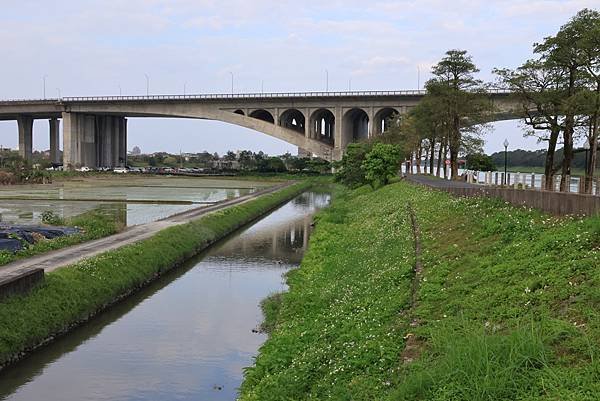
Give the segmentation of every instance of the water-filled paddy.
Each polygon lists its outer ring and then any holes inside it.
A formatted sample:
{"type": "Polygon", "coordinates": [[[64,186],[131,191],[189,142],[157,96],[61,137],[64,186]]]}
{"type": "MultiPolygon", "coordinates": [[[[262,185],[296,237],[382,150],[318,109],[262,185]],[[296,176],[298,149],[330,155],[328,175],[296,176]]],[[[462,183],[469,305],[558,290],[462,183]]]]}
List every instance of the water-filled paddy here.
{"type": "Polygon", "coordinates": [[[107,176],[97,176],[61,182],[48,185],[25,185],[0,187],[0,222],[22,224],[35,224],[40,222],[42,212],[49,210],[62,217],[71,217],[95,209],[99,209],[114,216],[128,225],[135,225],[157,220],[187,210],[223,200],[243,196],[273,183],[234,179],[218,178],[152,176],[107,176]]]}

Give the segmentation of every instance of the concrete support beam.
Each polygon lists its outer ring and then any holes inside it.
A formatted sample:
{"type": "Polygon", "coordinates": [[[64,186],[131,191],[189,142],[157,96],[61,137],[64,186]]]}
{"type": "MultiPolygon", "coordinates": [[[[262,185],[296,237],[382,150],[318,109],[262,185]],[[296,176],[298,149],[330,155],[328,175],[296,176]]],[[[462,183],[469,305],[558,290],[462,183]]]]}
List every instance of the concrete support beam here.
{"type": "Polygon", "coordinates": [[[60,164],[61,160],[60,159],[59,143],[60,144],[59,138],[60,120],[56,118],[49,119],[49,133],[50,155],[50,162],[53,164],[60,164]]]}
{"type": "Polygon", "coordinates": [[[127,164],[127,118],[120,118],[119,143],[119,166],[126,166],[127,164]]]}
{"type": "Polygon", "coordinates": [[[79,146],[80,142],[79,137],[80,130],[78,125],[80,118],[78,113],[62,112],[63,124],[63,167],[66,169],[73,169],[80,165],[80,157],[79,146]]]}
{"type": "Polygon", "coordinates": [[[29,116],[19,116],[17,122],[18,126],[19,140],[19,155],[24,159],[31,162],[32,156],[33,127],[33,118],[29,116]]]}

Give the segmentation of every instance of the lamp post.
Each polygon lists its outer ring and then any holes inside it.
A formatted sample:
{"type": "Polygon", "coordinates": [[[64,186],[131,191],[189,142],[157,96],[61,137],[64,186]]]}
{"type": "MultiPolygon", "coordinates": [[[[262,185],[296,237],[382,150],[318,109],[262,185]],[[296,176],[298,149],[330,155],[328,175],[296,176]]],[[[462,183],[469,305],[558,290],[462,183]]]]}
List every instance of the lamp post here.
{"type": "Polygon", "coordinates": [[[48,76],[49,75],[44,75],[43,78],[43,99],[46,99],[46,80],[48,76]]]}
{"type": "Polygon", "coordinates": [[[231,93],[233,96],[234,92],[234,76],[233,72],[230,71],[229,73],[231,76],[231,93]]]}
{"type": "Polygon", "coordinates": [[[507,139],[505,139],[503,143],[505,150],[504,155],[505,153],[504,162],[504,180],[503,185],[506,185],[507,183],[507,149],[509,145],[509,143],[507,139]]]}
{"type": "Polygon", "coordinates": [[[326,74],[326,92],[328,92],[329,86],[329,74],[328,69],[325,70],[326,74]]]}
{"type": "Polygon", "coordinates": [[[57,89],[59,99],[62,99],[61,91],[60,88],[56,88],[56,91],[57,89]]]}
{"type": "Polygon", "coordinates": [[[148,74],[144,73],[144,75],[146,79],[146,88],[147,96],[149,96],[149,83],[150,79],[148,74]]]}
{"type": "Polygon", "coordinates": [[[183,95],[186,96],[187,82],[184,82],[183,89],[183,95]]]}
{"type": "Polygon", "coordinates": [[[588,140],[585,140],[583,146],[583,147],[585,151],[585,155],[584,176],[584,186],[583,188],[585,193],[587,191],[588,179],[588,153],[590,149],[590,144],[588,140]]]}

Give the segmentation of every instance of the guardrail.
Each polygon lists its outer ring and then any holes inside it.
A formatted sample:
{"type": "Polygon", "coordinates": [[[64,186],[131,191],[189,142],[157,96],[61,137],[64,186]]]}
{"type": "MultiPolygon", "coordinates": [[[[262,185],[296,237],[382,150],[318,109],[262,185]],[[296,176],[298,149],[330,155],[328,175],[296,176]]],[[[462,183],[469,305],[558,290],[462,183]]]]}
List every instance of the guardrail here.
{"type": "MultiPolygon", "coordinates": [[[[260,93],[218,94],[173,95],[155,95],[105,96],[87,96],[65,97],[50,99],[18,99],[0,100],[0,103],[48,103],[110,101],[144,101],[167,100],[218,100],[241,99],[266,99],[289,98],[307,98],[340,97],[369,97],[392,96],[422,96],[426,94],[426,90],[401,90],[397,91],[361,91],[307,92],[282,92],[260,93]]],[[[501,89],[488,89],[488,93],[506,94],[511,93],[509,90],[501,89]]]]}

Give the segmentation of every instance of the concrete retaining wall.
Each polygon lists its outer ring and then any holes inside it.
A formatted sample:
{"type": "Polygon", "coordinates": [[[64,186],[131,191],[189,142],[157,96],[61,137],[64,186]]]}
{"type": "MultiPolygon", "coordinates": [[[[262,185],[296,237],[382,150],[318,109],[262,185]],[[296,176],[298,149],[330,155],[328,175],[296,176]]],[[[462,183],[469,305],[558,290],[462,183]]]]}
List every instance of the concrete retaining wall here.
{"type": "Polygon", "coordinates": [[[591,195],[559,192],[555,192],[534,190],[526,190],[503,188],[438,188],[459,196],[484,196],[500,198],[514,205],[532,207],[556,215],[563,215],[574,214],[590,216],[600,213],[600,197],[591,195]]]}
{"type": "Polygon", "coordinates": [[[44,270],[41,268],[37,268],[33,269],[25,269],[9,274],[4,277],[0,278],[0,301],[12,295],[19,294],[25,294],[44,279],[44,270]]]}

